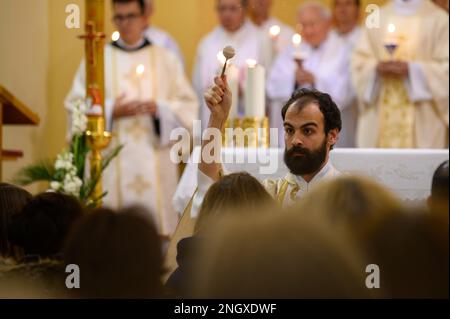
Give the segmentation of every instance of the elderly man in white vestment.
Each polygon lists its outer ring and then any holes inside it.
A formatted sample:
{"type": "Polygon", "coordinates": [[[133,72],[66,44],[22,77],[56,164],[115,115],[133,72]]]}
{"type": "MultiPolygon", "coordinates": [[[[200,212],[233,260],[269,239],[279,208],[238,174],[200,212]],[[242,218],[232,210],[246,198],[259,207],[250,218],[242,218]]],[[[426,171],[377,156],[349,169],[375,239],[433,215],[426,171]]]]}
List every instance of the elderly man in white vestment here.
{"type": "Polygon", "coordinates": [[[380,24],[378,28],[364,28],[362,37],[355,50],[352,60],[352,75],[359,102],[359,113],[357,139],[358,147],[404,148],[448,148],[449,107],[449,15],[429,0],[395,0],[389,2],[380,11],[380,24]]]}
{"type": "MultiPolygon", "coordinates": [[[[181,63],[177,57],[167,49],[149,44],[142,31],[145,23],[143,2],[138,0],[113,0],[114,20],[122,36],[118,41],[105,46],[105,108],[108,129],[112,130],[114,137],[110,148],[123,143],[124,148],[117,158],[110,164],[103,176],[103,189],[109,192],[104,202],[106,206],[119,207],[131,204],[140,204],[150,209],[159,228],[160,234],[171,235],[178,221],[178,217],[170,203],[178,181],[177,165],[170,160],[169,153],[171,144],[170,135],[172,129],[179,127],[192,128],[193,120],[197,117],[198,101],[184,73],[181,63]]],[[[65,101],[66,108],[70,111],[78,99],[85,99],[85,69],[83,60],[75,77],[72,88],[65,101]]]]}
{"type": "Polygon", "coordinates": [[[291,44],[294,31],[292,28],[275,17],[271,15],[271,9],[275,0],[249,0],[249,10],[250,16],[253,22],[258,28],[262,34],[264,40],[263,53],[264,57],[263,59],[269,68],[278,54],[291,44]]]}
{"type": "Polygon", "coordinates": [[[239,69],[239,77],[242,81],[247,64],[246,61],[252,59],[264,64],[262,60],[262,46],[263,42],[258,28],[250,21],[246,17],[248,4],[246,0],[215,0],[220,25],[202,39],[197,49],[197,53],[193,73],[193,84],[199,98],[202,101],[200,113],[200,119],[202,122],[202,128],[206,127],[209,117],[209,111],[202,98],[204,93],[213,81],[214,77],[220,73],[222,64],[218,61],[218,54],[222,51],[224,47],[230,45],[234,47],[236,51],[236,55],[230,62],[239,69]]]}
{"type": "Polygon", "coordinates": [[[267,87],[267,94],[272,102],[270,115],[271,121],[271,127],[277,127],[280,131],[283,124],[279,119],[280,108],[296,88],[311,87],[331,95],[342,113],[342,128],[337,147],[353,147],[356,118],[356,109],[354,101],[354,91],[351,83],[349,63],[350,57],[349,46],[335,34],[331,32],[331,11],[320,2],[307,2],[299,7],[298,16],[301,38],[301,44],[297,46],[293,44],[278,56],[269,75],[267,87]]]}
{"type": "Polygon", "coordinates": [[[152,44],[160,46],[165,48],[169,50],[173,53],[179,58],[184,66],[184,59],[181,51],[177,42],[165,31],[161,29],[156,27],[150,22],[155,10],[154,0],[145,0],[145,16],[148,23],[145,28],[145,35],[152,44]]]}

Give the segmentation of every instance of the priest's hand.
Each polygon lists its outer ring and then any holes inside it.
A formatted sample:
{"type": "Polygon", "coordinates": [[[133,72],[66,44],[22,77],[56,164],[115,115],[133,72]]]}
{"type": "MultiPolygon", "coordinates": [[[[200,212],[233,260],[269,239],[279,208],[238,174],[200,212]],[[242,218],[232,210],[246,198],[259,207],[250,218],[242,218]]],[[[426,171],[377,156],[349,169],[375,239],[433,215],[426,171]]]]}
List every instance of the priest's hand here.
{"type": "Polygon", "coordinates": [[[315,78],[313,74],[300,67],[298,67],[296,71],[296,83],[301,86],[305,85],[309,85],[314,86],[315,80],[315,78]]]}
{"type": "Polygon", "coordinates": [[[385,62],[379,62],[377,66],[377,71],[380,75],[384,77],[389,76],[405,77],[408,76],[409,70],[409,66],[407,62],[401,61],[387,61],[385,62]]]}
{"type": "Polygon", "coordinates": [[[113,118],[118,118],[134,116],[134,115],[138,114],[140,105],[143,102],[135,101],[137,100],[126,102],[123,101],[125,97],[124,94],[116,99],[113,109],[113,118]]]}
{"type": "MultiPolygon", "coordinates": [[[[208,129],[217,129],[222,131],[230,110],[232,102],[232,95],[227,83],[226,76],[221,77],[216,77],[214,80],[214,85],[204,93],[204,98],[211,113],[208,125],[208,129]]],[[[209,143],[213,142],[215,135],[210,135],[208,138],[202,139],[202,147],[200,163],[198,167],[201,172],[215,181],[219,181],[220,177],[221,163],[213,161],[214,162],[205,161],[203,157],[204,152],[203,151],[209,143]]],[[[221,140],[216,147],[209,151],[209,154],[214,158],[217,153],[220,159],[221,145],[221,140]]]]}
{"type": "Polygon", "coordinates": [[[216,123],[211,126],[219,128],[217,124],[221,125],[225,122],[228,117],[229,112],[231,107],[232,100],[232,96],[225,76],[223,77],[215,77],[213,86],[205,92],[204,97],[206,103],[211,113],[210,123],[212,119],[216,123]]]}
{"type": "Polygon", "coordinates": [[[154,117],[155,116],[156,116],[158,108],[156,102],[154,101],[144,101],[140,103],[139,109],[139,113],[142,114],[149,114],[154,117]]]}

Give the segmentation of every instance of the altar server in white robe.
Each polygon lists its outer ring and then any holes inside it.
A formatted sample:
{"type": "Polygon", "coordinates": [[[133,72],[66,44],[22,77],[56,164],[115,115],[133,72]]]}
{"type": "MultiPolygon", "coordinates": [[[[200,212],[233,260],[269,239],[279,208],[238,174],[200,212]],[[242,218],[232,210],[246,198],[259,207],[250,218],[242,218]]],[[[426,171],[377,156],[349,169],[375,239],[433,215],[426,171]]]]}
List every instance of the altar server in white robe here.
{"type": "Polygon", "coordinates": [[[361,5],[361,0],[333,0],[333,16],[334,28],[332,32],[334,33],[346,42],[352,48],[355,46],[358,40],[361,35],[361,28],[359,25],[361,5]]]}
{"type": "MultiPolygon", "coordinates": [[[[103,176],[103,189],[109,192],[104,201],[107,206],[120,207],[132,204],[140,204],[150,209],[161,234],[168,235],[172,233],[178,221],[178,217],[171,205],[171,201],[178,181],[178,165],[171,161],[169,154],[171,143],[170,132],[177,127],[192,128],[193,121],[197,117],[198,101],[184,73],[179,59],[167,49],[149,44],[142,31],[145,23],[143,12],[138,0],[113,0],[114,19],[121,34],[121,39],[105,46],[105,110],[108,128],[112,130],[114,137],[109,149],[123,143],[124,148],[117,158],[109,165],[103,176]]],[[[83,60],[75,77],[72,88],[65,101],[66,108],[70,111],[76,101],[85,97],[85,69],[83,60]]]]}
{"type": "Polygon", "coordinates": [[[375,28],[365,27],[361,39],[356,47],[352,60],[352,74],[357,93],[359,105],[359,114],[357,138],[358,147],[406,148],[448,148],[449,117],[449,15],[429,0],[393,0],[381,8],[379,26],[375,28]],[[388,52],[387,48],[391,49],[392,55],[388,52]]]}
{"type": "Polygon", "coordinates": [[[224,47],[230,45],[234,47],[236,52],[235,57],[230,61],[234,66],[239,69],[239,77],[241,84],[244,80],[247,59],[253,59],[264,65],[261,54],[262,41],[261,35],[256,26],[246,18],[248,4],[246,0],[216,0],[216,9],[220,25],[202,39],[197,49],[197,53],[193,73],[193,84],[201,103],[200,118],[202,122],[202,128],[205,128],[208,123],[209,115],[209,111],[204,102],[202,97],[204,93],[213,81],[214,77],[220,73],[222,65],[218,59],[218,54],[222,51],[224,47]]]}
{"type": "Polygon", "coordinates": [[[271,11],[274,0],[249,0],[249,11],[252,21],[258,28],[262,34],[264,41],[263,54],[265,63],[269,69],[278,54],[291,44],[292,38],[295,32],[292,28],[277,18],[271,15],[271,11]]]}
{"type": "Polygon", "coordinates": [[[171,35],[165,31],[159,28],[154,26],[151,21],[155,8],[154,0],[145,0],[145,13],[147,24],[145,28],[145,36],[152,44],[160,46],[165,48],[169,50],[177,56],[180,60],[184,66],[184,58],[178,44],[175,39],[173,39],[171,35]]]}
{"type": "Polygon", "coordinates": [[[353,147],[356,118],[354,103],[354,91],[351,83],[349,63],[350,58],[349,47],[341,39],[331,32],[331,13],[328,8],[318,2],[309,2],[300,6],[298,13],[298,20],[301,30],[301,43],[298,47],[293,44],[280,54],[276,60],[269,75],[267,87],[267,93],[272,102],[271,117],[271,127],[276,127],[281,130],[283,124],[279,116],[281,107],[289,98],[296,88],[312,87],[331,95],[341,111],[342,121],[342,128],[337,147],[353,147]],[[294,59],[300,60],[303,62],[298,62],[294,59]]]}

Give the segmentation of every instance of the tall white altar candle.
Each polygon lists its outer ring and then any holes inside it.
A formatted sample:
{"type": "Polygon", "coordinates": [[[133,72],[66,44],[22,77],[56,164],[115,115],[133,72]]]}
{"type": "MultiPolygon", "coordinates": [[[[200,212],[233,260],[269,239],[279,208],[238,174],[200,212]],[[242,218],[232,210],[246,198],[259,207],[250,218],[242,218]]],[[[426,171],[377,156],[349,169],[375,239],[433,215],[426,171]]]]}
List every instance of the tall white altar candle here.
{"type": "Polygon", "coordinates": [[[227,77],[228,85],[229,85],[232,96],[232,103],[229,115],[229,119],[234,119],[238,117],[238,113],[239,93],[239,69],[234,65],[230,63],[227,67],[226,75],[227,77]]]}
{"type": "Polygon", "coordinates": [[[265,117],[265,68],[257,63],[257,61],[253,60],[247,60],[247,75],[245,89],[245,117],[256,117],[261,118],[265,117]]]}

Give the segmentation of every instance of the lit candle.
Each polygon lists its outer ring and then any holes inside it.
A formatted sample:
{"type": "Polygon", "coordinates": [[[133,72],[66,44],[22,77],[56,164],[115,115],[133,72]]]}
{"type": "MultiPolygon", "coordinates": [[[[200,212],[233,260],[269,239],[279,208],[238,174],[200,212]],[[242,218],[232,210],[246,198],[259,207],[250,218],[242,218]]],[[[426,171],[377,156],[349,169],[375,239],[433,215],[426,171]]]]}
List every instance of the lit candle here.
{"type": "Polygon", "coordinates": [[[247,60],[247,74],[245,90],[245,116],[250,117],[265,118],[265,71],[264,67],[260,65],[254,60],[247,60]]]}
{"type": "Polygon", "coordinates": [[[141,80],[145,71],[145,67],[143,64],[139,64],[136,68],[136,74],[138,81],[138,100],[140,100],[142,99],[141,84],[141,80]]]}
{"type": "Polygon", "coordinates": [[[387,34],[386,36],[384,45],[390,56],[392,58],[398,46],[398,41],[395,32],[396,32],[396,28],[395,24],[391,23],[390,22],[387,28],[387,34]]]}
{"type": "Polygon", "coordinates": [[[111,37],[111,38],[113,42],[118,41],[120,38],[120,33],[118,31],[114,31],[111,37]]]}
{"type": "Polygon", "coordinates": [[[306,55],[302,50],[301,48],[302,38],[300,34],[297,33],[293,35],[292,40],[293,45],[295,49],[294,54],[294,59],[299,65],[301,67],[306,55]]]}
{"type": "Polygon", "coordinates": [[[272,48],[273,54],[277,54],[279,50],[279,43],[278,39],[281,32],[281,30],[280,26],[276,25],[274,25],[270,27],[269,31],[269,35],[272,41],[271,40],[272,46],[271,44],[272,48]]]}
{"type": "Polygon", "coordinates": [[[270,37],[274,40],[276,40],[278,37],[281,31],[281,30],[280,26],[276,25],[274,25],[270,27],[269,32],[270,37]]]}

